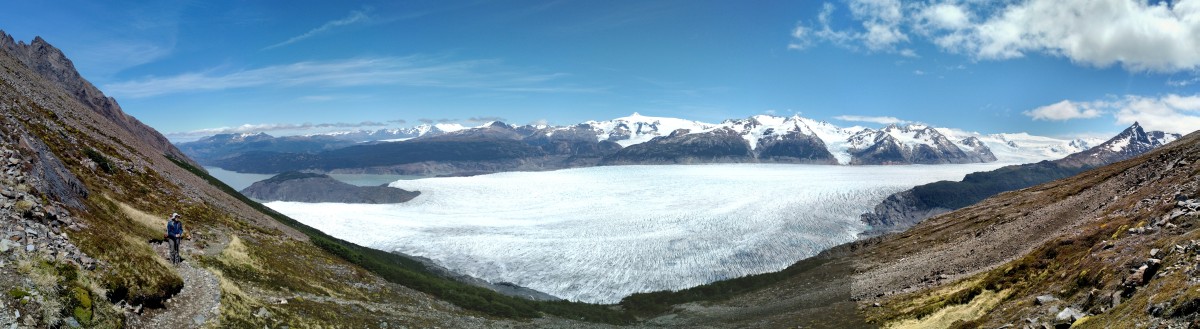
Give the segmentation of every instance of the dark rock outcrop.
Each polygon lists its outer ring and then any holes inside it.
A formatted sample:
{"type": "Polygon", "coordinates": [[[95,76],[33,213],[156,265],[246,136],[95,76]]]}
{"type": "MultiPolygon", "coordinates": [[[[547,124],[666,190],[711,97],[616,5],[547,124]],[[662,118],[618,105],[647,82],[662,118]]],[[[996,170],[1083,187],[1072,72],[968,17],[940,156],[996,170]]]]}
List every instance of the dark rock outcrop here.
{"type": "Polygon", "coordinates": [[[748,142],[736,132],[727,128],[702,133],[690,134],[688,130],[683,129],[675,131],[667,136],[656,137],[647,142],[629,146],[604,159],[600,164],[609,165],[642,164],[673,164],[754,162],[754,157],[748,142]]]}
{"type": "Polygon", "coordinates": [[[321,202],[382,204],[406,202],[418,196],[418,192],[382,186],[356,186],[336,180],[326,175],[318,174],[294,172],[287,172],[262,181],[256,182],[240,192],[254,199],[269,201],[284,201],[317,203],[321,202]]]}

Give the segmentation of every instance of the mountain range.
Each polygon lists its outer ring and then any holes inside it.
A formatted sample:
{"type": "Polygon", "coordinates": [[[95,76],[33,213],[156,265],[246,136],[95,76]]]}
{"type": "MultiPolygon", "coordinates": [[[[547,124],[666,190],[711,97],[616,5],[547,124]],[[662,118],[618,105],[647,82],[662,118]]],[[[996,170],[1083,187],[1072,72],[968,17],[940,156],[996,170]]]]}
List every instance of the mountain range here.
{"type": "Polygon", "coordinates": [[[264,133],[216,135],[177,145],[181,150],[203,164],[241,172],[274,173],[287,171],[366,172],[420,175],[452,175],[517,170],[543,170],[600,165],[712,163],[796,163],[857,165],[975,163],[999,161],[1015,163],[1054,159],[1085,150],[1100,142],[1093,139],[1064,140],[1023,134],[981,134],[919,124],[893,124],[876,129],[857,126],[845,128],[799,116],[785,117],[761,115],[714,124],[675,118],[635,115],[604,121],[591,121],[569,126],[512,125],[496,122],[469,128],[454,124],[423,125],[406,129],[341,132],[300,136],[273,137],[264,133]]]}

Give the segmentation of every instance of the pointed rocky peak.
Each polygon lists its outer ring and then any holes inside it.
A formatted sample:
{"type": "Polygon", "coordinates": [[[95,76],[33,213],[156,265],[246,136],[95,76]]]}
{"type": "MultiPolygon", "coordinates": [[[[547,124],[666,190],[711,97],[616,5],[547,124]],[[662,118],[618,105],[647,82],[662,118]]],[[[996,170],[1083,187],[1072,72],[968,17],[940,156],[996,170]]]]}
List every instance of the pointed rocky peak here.
{"type": "Polygon", "coordinates": [[[1146,132],[1140,124],[1136,122],[1135,123],[1107,141],[1084,151],[1070,155],[1060,160],[1060,163],[1075,166],[1098,166],[1125,160],[1142,154],[1164,145],[1179,138],[1179,135],[1156,131],[1146,132]]]}
{"type": "Polygon", "coordinates": [[[489,123],[484,125],[483,127],[487,128],[496,129],[505,129],[512,130],[513,128],[509,125],[503,122],[499,121],[493,121],[489,123]]]}
{"type": "Polygon", "coordinates": [[[975,148],[981,147],[986,147],[986,143],[985,145],[979,138],[972,136],[962,139],[960,142],[961,144],[975,148]]]}
{"type": "Polygon", "coordinates": [[[35,75],[39,76],[50,84],[46,86],[60,89],[67,97],[72,97],[85,107],[114,123],[120,129],[129,133],[129,138],[137,139],[156,149],[158,154],[167,154],[188,162],[193,162],[166,139],[163,135],[125,113],[113,98],[105,96],[102,92],[80,75],[69,58],[60,50],[41,37],[35,37],[30,44],[14,41],[12,36],[0,31],[0,52],[22,64],[35,75]]]}

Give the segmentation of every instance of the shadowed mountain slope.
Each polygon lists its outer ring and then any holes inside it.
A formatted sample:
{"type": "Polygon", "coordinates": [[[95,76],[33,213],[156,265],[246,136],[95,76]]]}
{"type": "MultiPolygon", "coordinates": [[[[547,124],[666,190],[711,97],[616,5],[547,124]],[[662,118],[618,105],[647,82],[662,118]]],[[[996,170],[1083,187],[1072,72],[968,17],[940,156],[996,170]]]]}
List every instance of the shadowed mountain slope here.
{"type": "Polygon", "coordinates": [[[1020,189],[1071,176],[1089,169],[1131,158],[1167,144],[1179,138],[1178,134],[1169,134],[1158,131],[1146,132],[1139,124],[1135,123],[1117,135],[1102,144],[1057,160],[1009,166],[986,172],[971,173],[959,182],[941,181],[918,186],[892,195],[876,206],[873,212],[862,215],[863,221],[872,227],[865,235],[901,231],[927,218],[969,205],[999,193],[1020,189]]]}

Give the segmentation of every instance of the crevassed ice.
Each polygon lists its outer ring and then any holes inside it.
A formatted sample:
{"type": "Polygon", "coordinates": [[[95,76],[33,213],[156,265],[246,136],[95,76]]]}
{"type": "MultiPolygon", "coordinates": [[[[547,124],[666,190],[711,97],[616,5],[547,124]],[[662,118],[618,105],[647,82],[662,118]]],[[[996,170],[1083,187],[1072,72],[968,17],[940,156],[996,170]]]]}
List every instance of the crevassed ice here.
{"type": "Polygon", "coordinates": [[[723,279],[778,270],[837,244],[852,241],[865,227],[857,217],[891,194],[927,182],[961,179],[967,173],[999,168],[1003,163],[958,165],[844,166],[756,164],[600,167],[543,172],[517,172],[468,177],[419,179],[393,182],[391,186],[423,192],[419,197],[405,204],[383,205],[273,202],[266,205],[336,237],[375,248],[430,258],[450,269],[493,282],[509,282],[575,301],[614,303],[635,292],[682,289],[723,279]]]}

